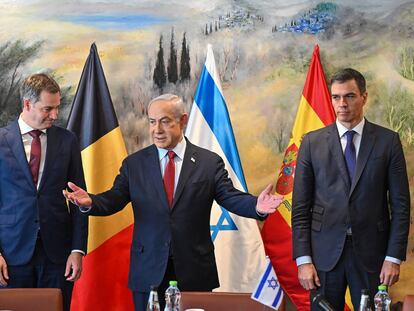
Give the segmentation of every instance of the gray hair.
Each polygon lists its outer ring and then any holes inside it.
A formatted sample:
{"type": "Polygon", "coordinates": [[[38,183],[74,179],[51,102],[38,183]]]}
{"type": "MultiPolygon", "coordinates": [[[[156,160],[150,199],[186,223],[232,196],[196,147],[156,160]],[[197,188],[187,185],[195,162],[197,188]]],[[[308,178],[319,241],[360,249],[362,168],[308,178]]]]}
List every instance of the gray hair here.
{"type": "Polygon", "coordinates": [[[42,91],[46,91],[53,94],[60,93],[60,88],[56,81],[52,77],[48,75],[43,73],[34,74],[27,77],[24,81],[20,90],[21,97],[22,101],[27,100],[34,104],[40,100],[40,95],[42,91]]]}
{"type": "Polygon", "coordinates": [[[148,112],[153,102],[164,101],[171,102],[174,106],[175,114],[176,118],[180,118],[182,115],[186,113],[185,105],[181,97],[178,96],[174,94],[166,93],[168,94],[163,94],[151,100],[148,105],[147,110],[148,112]]]}

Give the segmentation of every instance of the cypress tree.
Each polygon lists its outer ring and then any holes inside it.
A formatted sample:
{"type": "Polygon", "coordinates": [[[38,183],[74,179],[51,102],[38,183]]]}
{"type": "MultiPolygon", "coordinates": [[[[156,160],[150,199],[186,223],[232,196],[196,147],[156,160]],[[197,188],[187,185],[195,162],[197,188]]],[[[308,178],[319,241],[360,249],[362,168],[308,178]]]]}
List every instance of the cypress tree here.
{"type": "Polygon", "coordinates": [[[168,62],[167,71],[168,77],[168,81],[175,84],[178,80],[177,59],[177,52],[175,47],[174,36],[174,30],[173,27],[171,31],[170,52],[170,56],[168,62]]]}
{"type": "Polygon", "coordinates": [[[181,81],[190,80],[190,74],[191,70],[190,66],[190,62],[189,47],[186,42],[186,33],[183,34],[182,46],[180,64],[180,79],[181,81]]]}
{"type": "Polygon", "coordinates": [[[162,44],[162,40],[163,38],[161,34],[159,42],[159,52],[158,50],[156,65],[154,71],[153,77],[154,85],[155,83],[158,87],[158,88],[162,89],[166,83],[166,75],[164,59],[164,54],[162,44]]]}

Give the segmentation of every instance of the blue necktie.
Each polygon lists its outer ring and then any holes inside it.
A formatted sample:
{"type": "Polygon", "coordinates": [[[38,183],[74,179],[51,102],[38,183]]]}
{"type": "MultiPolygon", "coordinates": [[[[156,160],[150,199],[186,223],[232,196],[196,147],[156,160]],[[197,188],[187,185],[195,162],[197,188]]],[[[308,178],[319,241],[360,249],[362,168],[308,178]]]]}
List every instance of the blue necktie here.
{"type": "Polygon", "coordinates": [[[352,130],[345,132],[345,135],[347,139],[347,143],[346,145],[344,154],[348,172],[349,177],[351,182],[352,182],[355,173],[356,161],[356,153],[355,146],[353,142],[353,138],[356,132],[352,130]]]}

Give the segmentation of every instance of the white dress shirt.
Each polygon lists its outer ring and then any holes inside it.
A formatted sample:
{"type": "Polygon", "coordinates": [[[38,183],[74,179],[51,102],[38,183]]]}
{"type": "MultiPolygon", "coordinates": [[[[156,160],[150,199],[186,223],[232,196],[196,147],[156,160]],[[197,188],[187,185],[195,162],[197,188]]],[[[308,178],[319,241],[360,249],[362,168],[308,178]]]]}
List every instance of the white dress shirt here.
{"type": "MultiPolygon", "coordinates": [[[[181,141],[171,150],[175,152],[176,156],[174,157],[175,169],[174,192],[175,193],[177,186],[179,178],[179,177],[182,167],[184,157],[187,144],[185,139],[186,138],[182,137],[181,141]]],[[[160,167],[162,176],[164,176],[165,169],[167,165],[169,159],[167,154],[169,150],[167,149],[159,148],[157,147],[160,164],[160,167]]]]}
{"type": "MultiPolygon", "coordinates": [[[[33,139],[29,132],[35,130],[27,124],[20,116],[18,122],[22,138],[22,140],[27,160],[29,162],[30,158],[31,148],[31,144],[33,139]]],[[[41,156],[39,169],[38,178],[37,189],[39,187],[43,173],[45,161],[47,146],[47,130],[45,129],[40,131],[43,133],[40,135],[41,149],[41,156]]]]}

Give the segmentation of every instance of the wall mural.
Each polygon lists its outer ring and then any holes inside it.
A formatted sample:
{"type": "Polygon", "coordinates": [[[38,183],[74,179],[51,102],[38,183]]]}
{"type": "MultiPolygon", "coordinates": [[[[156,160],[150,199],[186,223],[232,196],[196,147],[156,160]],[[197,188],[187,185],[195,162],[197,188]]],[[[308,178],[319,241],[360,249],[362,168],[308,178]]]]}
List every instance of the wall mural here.
{"type": "MultiPolygon", "coordinates": [[[[300,0],[284,1],[225,0],[189,1],[133,0],[129,1],[91,0],[66,1],[2,0],[0,6],[0,125],[3,126],[18,115],[20,108],[18,89],[23,77],[33,72],[46,71],[54,75],[61,85],[63,94],[60,124],[65,125],[76,88],[91,44],[96,42],[128,151],[132,152],[150,144],[147,132],[146,106],[151,98],[163,92],[180,93],[190,108],[205,57],[207,43],[212,43],[248,186],[251,192],[257,193],[269,182],[275,183],[301,94],[314,45],[319,43],[322,62],[327,76],[339,68],[351,66],[363,72],[367,78],[369,97],[366,111],[367,119],[399,131],[405,148],[412,194],[414,193],[414,76],[414,2],[398,0],[335,1],[329,2],[300,0]]],[[[395,301],[403,299],[403,295],[414,288],[414,234],[412,225],[407,262],[402,265],[402,280],[390,290],[395,301]]]]}

